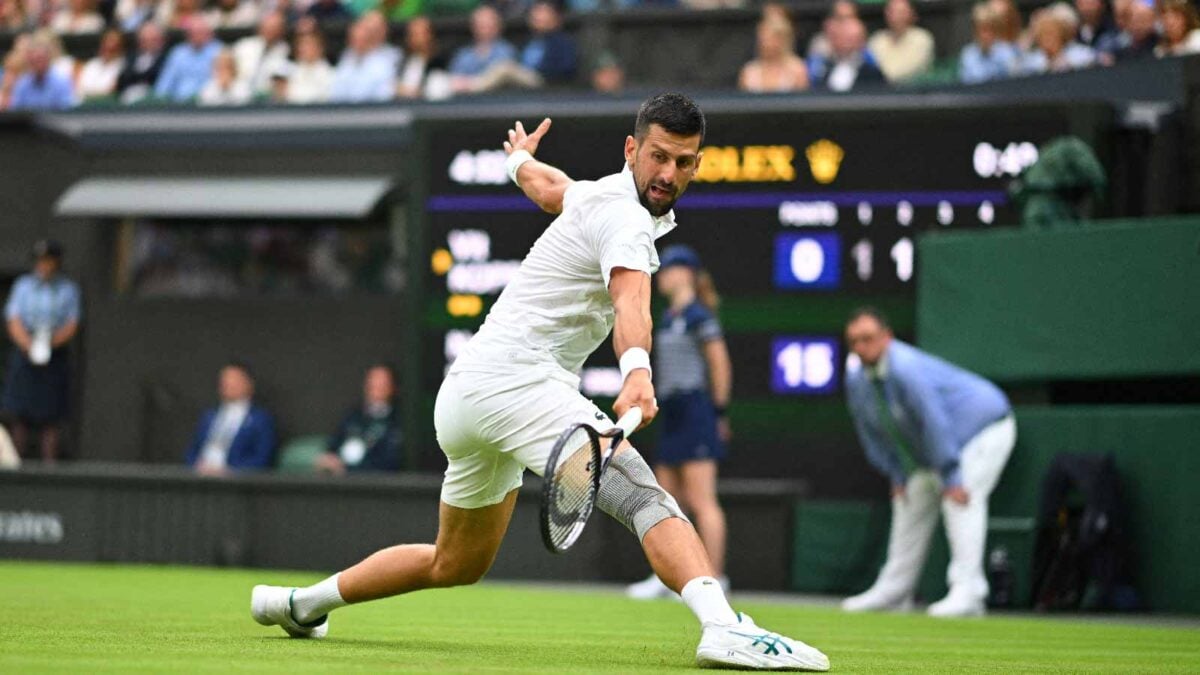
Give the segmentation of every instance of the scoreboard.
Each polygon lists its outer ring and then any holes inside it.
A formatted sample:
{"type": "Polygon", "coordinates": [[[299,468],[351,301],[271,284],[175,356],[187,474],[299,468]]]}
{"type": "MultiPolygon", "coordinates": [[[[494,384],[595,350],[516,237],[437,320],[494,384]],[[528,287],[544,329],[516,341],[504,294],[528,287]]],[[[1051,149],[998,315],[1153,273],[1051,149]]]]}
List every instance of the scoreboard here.
{"type": "MultiPolygon", "coordinates": [[[[890,109],[779,109],[750,112],[732,106],[705,106],[709,126],[700,170],[675,210],[679,227],[658,244],[686,243],[698,251],[723,298],[721,316],[735,365],[733,424],[745,417],[749,444],[766,454],[781,443],[771,423],[779,411],[839,411],[846,354],[841,336],[842,322],[853,307],[870,303],[888,310],[902,336],[912,324],[914,277],[921,272],[915,244],[917,234],[1012,226],[1018,219],[1007,194],[1007,183],[1038,158],[1038,147],[1054,137],[1073,132],[1088,139],[1099,133],[1104,115],[1085,106],[928,105],[890,109]],[[801,399],[819,405],[797,406],[801,399]]],[[[501,145],[513,116],[497,116],[428,123],[428,193],[424,200],[424,229],[428,255],[424,361],[430,365],[426,386],[434,392],[444,369],[478,325],[535,240],[553,218],[530,204],[507,179],[501,145]]],[[[577,179],[595,179],[621,170],[623,141],[632,129],[637,101],[620,113],[546,111],[555,120],[537,155],[577,179]]],[[[615,395],[621,384],[610,349],[600,349],[583,372],[584,394],[602,398],[615,395]]],[[[847,422],[836,435],[842,443],[853,436],[847,422]]],[[[819,439],[792,439],[788,443],[822,445],[819,439]]],[[[521,119],[529,129],[541,119],[533,115],[521,119]]]]}

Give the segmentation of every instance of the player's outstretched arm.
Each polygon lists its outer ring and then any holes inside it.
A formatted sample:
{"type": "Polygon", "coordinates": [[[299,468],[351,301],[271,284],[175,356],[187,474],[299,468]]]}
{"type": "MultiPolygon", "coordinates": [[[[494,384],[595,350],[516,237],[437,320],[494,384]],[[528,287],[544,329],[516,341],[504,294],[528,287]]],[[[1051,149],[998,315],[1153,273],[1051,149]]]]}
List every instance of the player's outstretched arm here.
{"type": "Polygon", "coordinates": [[[532,158],[540,142],[551,126],[551,120],[547,118],[531,133],[526,133],[522,123],[518,120],[508,132],[508,140],[503,144],[505,151],[509,156],[510,175],[526,196],[543,210],[552,214],[562,213],[564,194],[573,181],[561,170],[532,158]],[[514,162],[519,162],[514,169],[514,162]]]}
{"type": "Polygon", "coordinates": [[[630,408],[637,406],[643,410],[643,427],[655,417],[657,409],[648,356],[651,347],[653,326],[650,308],[651,291],[649,275],[643,271],[616,267],[612,269],[609,290],[613,302],[615,317],[613,336],[614,350],[620,362],[624,381],[622,389],[614,405],[614,411],[619,418],[630,408]]]}

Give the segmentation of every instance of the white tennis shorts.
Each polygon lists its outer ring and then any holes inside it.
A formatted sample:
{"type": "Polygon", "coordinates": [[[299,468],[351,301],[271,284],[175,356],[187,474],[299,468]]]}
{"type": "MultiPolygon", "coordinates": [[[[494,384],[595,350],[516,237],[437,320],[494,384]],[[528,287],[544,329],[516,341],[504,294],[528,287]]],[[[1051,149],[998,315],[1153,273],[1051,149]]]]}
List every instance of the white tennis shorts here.
{"type": "Polygon", "coordinates": [[[442,502],[468,510],[500,503],[509,492],[521,486],[525,468],[541,476],[555,440],[571,424],[587,422],[604,429],[612,424],[611,419],[575,388],[536,369],[519,370],[509,373],[456,372],[447,376],[438,392],[434,416],[437,439],[448,460],[441,495],[442,502]]]}

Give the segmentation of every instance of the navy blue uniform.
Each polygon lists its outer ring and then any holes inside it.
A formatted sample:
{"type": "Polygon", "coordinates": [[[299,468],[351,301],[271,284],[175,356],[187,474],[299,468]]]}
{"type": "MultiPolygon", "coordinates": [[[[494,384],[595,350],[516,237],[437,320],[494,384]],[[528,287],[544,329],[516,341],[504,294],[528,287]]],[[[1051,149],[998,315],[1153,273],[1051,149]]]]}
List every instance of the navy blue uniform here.
{"type": "Polygon", "coordinates": [[[660,406],[659,415],[660,440],[656,460],[660,464],[675,465],[694,460],[724,459],[725,448],[717,433],[717,415],[709,390],[709,372],[703,349],[707,342],[723,338],[717,317],[704,305],[697,300],[679,312],[666,310],[654,338],[655,365],[654,370],[655,387],[660,406]]]}

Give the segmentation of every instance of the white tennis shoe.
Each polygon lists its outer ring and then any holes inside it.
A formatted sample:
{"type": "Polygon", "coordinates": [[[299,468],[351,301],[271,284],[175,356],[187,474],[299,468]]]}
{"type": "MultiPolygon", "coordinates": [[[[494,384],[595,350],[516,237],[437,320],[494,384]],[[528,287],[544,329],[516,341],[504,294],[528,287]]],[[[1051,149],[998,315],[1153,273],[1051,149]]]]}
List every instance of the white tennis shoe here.
{"type": "Polygon", "coordinates": [[[731,625],[708,624],[703,627],[701,639],[696,654],[697,665],[702,668],[735,668],[761,670],[828,671],[830,666],[829,659],[820,651],[804,643],[763,629],[757,626],[749,616],[739,613],[739,623],[731,625]]]}
{"type": "Polygon", "coordinates": [[[264,585],[257,585],[252,589],[251,608],[251,615],[257,623],[266,626],[278,625],[293,638],[324,638],[328,631],[329,622],[326,616],[311,624],[304,625],[296,621],[292,614],[292,596],[297,589],[292,587],[283,587],[264,585]]]}

